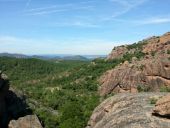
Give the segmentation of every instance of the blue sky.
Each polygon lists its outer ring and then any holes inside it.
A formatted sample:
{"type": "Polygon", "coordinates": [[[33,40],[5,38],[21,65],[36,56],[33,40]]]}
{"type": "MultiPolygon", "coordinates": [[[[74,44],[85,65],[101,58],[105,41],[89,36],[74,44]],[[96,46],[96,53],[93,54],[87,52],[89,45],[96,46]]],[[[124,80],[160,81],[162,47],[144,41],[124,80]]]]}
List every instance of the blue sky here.
{"type": "Polygon", "coordinates": [[[170,30],[170,0],[163,1],[161,0],[0,0],[0,52],[20,53],[29,54],[99,54],[108,54],[114,46],[136,42],[144,38],[155,35],[160,35],[170,30]]]}

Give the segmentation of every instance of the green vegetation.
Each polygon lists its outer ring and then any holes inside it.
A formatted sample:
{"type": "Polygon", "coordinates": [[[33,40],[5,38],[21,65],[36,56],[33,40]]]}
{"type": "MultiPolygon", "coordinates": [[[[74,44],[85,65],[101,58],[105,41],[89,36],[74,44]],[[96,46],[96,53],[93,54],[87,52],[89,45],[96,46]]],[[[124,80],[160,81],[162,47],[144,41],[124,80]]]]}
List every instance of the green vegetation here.
{"type": "MultiPolygon", "coordinates": [[[[99,104],[99,97],[97,91],[99,86],[98,79],[102,74],[108,70],[113,68],[119,64],[125,61],[131,61],[133,56],[139,59],[145,55],[138,50],[132,54],[128,53],[123,56],[123,58],[110,60],[106,61],[105,59],[96,59],[92,61],[54,61],[56,60],[48,61],[36,59],[18,59],[14,58],[0,57],[0,70],[2,70],[7,74],[11,81],[10,82],[12,87],[20,90],[26,95],[28,104],[33,111],[37,114],[45,128],[80,128],[85,127],[90,116],[95,107],[99,104]]],[[[111,94],[102,98],[105,98],[115,94],[111,94]]]]}
{"type": "Polygon", "coordinates": [[[170,50],[167,50],[167,54],[170,54],[170,50]]]}
{"type": "Polygon", "coordinates": [[[150,91],[150,87],[149,86],[141,85],[137,85],[137,88],[138,92],[149,92],[150,91]]]}
{"type": "Polygon", "coordinates": [[[145,56],[145,53],[144,53],[140,51],[136,51],[133,53],[127,53],[123,55],[123,60],[126,61],[124,60],[131,61],[133,57],[137,57],[135,58],[139,59],[145,56]]]}
{"type": "Polygon", "coordinates": [[[156,52],[157,51],[151,51],[151,55],[154,56],[155,56],[156,52]]]}
{"type": "Polygon", "coordinates": [[[137,43],[135,43],[127,46],[128,50],[135,49],[141,50],[143,47],[143,46],[147,44],[147,41],[140,41],[137,43]]]}
{"type": "Polygon", "coordinates": [[[150,99],[150,104],[156,104],[156,103],[158,99],[153,97],[153,98],[150,99]]]}
{"type": "Polygon", "coordinates": [[[164,86],[163,85],[160,89],[160,92],[170,92],[170,87],[164,86]]]}
{"type": "Polygon", "coordinates": [[[95,92],[97,88],[94,82],[86,83],[86,86],[82,86],[87,79],[83,79],[83,81],[78,82],[79,76],[79,71],[82,67],[87,66],[90,62],[78,61],[61,61],[56,63],[52,62],[44,61],[36,59],[19,59],[2,57],[0,60],[0,69],[4,71],[9,77],[11,81],[11,86],[20,90],[24,92],[28,99],[28,103],[33,110],[39,117],[42,122],[46,128],[54,128],[58,126],[61,127],[67,126],[66,122],[67,123],[71,123],[74,118],[74,124],[79,128],[85,126],[90,115],[92,111],[96,106],[98,102],[98,97],[95,92]],[[70,114],[67,118],[67,111],[70,111],[70,114]],[[63,121],[67,119],[71,121],[63,121]],[[80,120],[75,120],[78,118],[80,120]]]}
{"type": "Polygon", "coordinates": [[[99,97],[97,93],[98,84],[97,79],[107,70],[113,68],[120,63],[124,61],[124,59],[117,59],[110,61],[106,61],[103,59],[97,59],[91,62],[77,61],[68,61],[52,62],[35,59],[19,59],[2,57],[0,60],[0,69],[4,71],[9,77],[11,81],[11,86],[20,90],[27,96],[28,101],[27,101],[32,110],[36,113],[45,127],[46,128],[53,128],[57,127],[62,128],[80,128],[85,127],[90,116],[95,107],[99,104],[99,97]]]}

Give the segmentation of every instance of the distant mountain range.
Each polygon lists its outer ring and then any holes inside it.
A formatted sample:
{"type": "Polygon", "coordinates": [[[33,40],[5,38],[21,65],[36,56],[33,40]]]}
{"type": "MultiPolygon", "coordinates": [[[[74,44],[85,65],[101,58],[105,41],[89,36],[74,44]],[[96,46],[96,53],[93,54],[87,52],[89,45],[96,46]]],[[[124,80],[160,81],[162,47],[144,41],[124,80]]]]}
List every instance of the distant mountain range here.
{"type": "Polygon", "coordinates": [[[23,54],[19,54],[15,53],[14,54],[8,53],[0,53],[0,57],[8,57],[21,58],[31,58],[28,56],[23,54]]]}
{"type": "Polygon", "coordinates": [[[52,60],[50,59],[55,60],[80,60],[84,61],[91,60],[97,58],[103,58],[107,56],[105,55],[67,55],[61,54],[51,55],[45,54],[47,55],[29,55],[14,53],[0,53],[0,57],[6,57],[21,58],[33,58],[45,60],[52,60]]]}

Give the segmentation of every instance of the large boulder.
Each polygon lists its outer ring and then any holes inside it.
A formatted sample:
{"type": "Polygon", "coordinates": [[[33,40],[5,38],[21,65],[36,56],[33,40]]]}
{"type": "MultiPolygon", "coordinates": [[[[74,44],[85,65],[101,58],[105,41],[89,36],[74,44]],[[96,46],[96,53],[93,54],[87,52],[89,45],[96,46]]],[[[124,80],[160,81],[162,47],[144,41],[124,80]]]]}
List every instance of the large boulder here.
{"type": "Polygon", "coordinates": [[[19,118],[18,120],[11,120],[9,124],[8,128],[42,128],[41,124],[37,116],[35,115],[27,115],[27,116],[19,118]]]}
{"type": "Polygon", "coordinates": [[[158,115],[167,117],[168,118],[169,117],[170,119],[170,94],[168,95],[167,95],[159,99],[156,103],[155,107],[153,111],[153,113],[158,115]]]}
{"type": "Polygon", "coordinates": [[[120,93],[116,95],[107,99],[101,103],[98,107],[96,107],[92,114],[88,123],[87,128],[169,128],[170,126],[170,119],[160,117],[152,114],[152,109],[153,111],[154,105],[150,102],[156,97],[160,97],[166,95],[165,93],[139,93],[135,94],[129,93],[120,93]]]}

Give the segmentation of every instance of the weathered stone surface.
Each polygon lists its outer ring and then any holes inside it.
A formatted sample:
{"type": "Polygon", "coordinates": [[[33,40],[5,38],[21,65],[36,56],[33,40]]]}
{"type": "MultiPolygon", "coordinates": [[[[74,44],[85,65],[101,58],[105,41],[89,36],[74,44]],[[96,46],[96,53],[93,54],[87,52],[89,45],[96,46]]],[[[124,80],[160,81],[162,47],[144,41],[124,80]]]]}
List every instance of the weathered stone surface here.
{"type": "MultiPolygon", "coordinates": [[[[137,88],[140,87],[147,89],[145,90],[155,91],[159,91],[161,87],[165,86],[169,86],[170,88],[170,54],[166,51],[170,50],[170,33],[167,33],[160,37],[154,37],[147,39],[148,43],[143,46],[143,49],[140,49],[145,53],[147,53],[144,58],[140,59],[142,60],[137,60],[137,58],[133,57],[131,62],[126,61],[122,64],[119,65],[113,69],[108,71],[101,76],[99,82],[100,80],[101,85],[99,89],[99,91],[100,95],[104,95],[108,94],[112,92],[138,92],[137,88]]],[[[115,50],[111,51],[113,52],[108,56],[108,60],[109,59],[115,58],[116,52],[120,50],[115,50]]],[[[124,52],[118,52],[118,54],[122,54],[117,57],[123,56],[124,52]]]]}
{"type": "Polygon", "coordinates": [[[19,118],[18,120],[11,120],[9,124],[9,127],[7,128],[42,128],[42,127],[37,116],[35,115],[27,115],[27,116],[19,118]]]}
{"type": "Polygon", "coordinates": [[[168,117],[170,118],[170,94],[168,95],[167,95],[159,99],[156,103],[155,107],[153,111],[153,113],[163,116],[168,117]]]}
{"type": "Polygon", "coordinates": [[[119,58],[123,56],[128,50],[125,46],[118,46],[120,47],[115,47],[109,55],[108,54],[107,60],[109,60],[119,58]]]}
{"type": "Polygon", "coordinates": [[[160,97],[166,95],[165,93],[140,93],[136,94],[128,93],[123,93],[116,95],[107,99],[103,102],[94,110],[92,115],[88,123],[88,124],[87,128],[170,128],[170,119],[160,117],[152,115],[152,111],[154,107],[150,102],[153,96],[154,97],[160,97]]]}
{"type": "Polygon", "coordinates": [[[115,92],[122,92],[126,91],[131,92],[131,91],[136,89],[136,92],[139,85],[140,86],[143,88],[149,89],[151,91],[159,91],[162,86],[169,86],[170,88],[170,60],[166,57],[161,57],[163,58],[149,59],[145,59],[137,62],[131,63],[122,64],[122,65],[115,68],[106,72],[102,77],[101,75],[100,81],[101,85],[99,89],[99,93],[102,95],[105,95],[110,93],[114,91],[115,92]]]}
{"type": "Polygon", "coordinates": [[[159,54],[161,51],[162,53],[163,48],[166,52],[169,48],[170,50],[170,32],[168,32],[163,35],[159,37],[153,37],[147,40],[149,43],[148,44],[144,46],[143,51],[145,53],[155,52],[159,54]]]}

